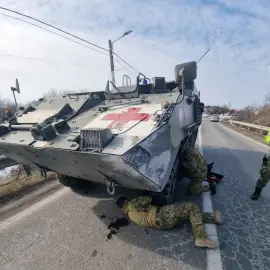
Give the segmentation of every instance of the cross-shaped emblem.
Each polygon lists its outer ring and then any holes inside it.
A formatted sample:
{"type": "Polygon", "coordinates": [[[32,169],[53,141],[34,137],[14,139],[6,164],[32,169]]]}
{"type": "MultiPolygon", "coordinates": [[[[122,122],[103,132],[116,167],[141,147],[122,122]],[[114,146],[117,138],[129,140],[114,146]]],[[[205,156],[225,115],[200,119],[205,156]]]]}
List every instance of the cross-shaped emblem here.
{"type": "Polygon", "coordinates": [[[104,120],[110,120],[113,122],[107,127],[110,128],[118,128],[123,127],[123,126],[131,121],[147,121],[151,118],[151,114],[144,113],[140,113],[138,112],[142,109],[140,108],[128,108],[126,112],[108,114],[101,119],[104,120]]]}

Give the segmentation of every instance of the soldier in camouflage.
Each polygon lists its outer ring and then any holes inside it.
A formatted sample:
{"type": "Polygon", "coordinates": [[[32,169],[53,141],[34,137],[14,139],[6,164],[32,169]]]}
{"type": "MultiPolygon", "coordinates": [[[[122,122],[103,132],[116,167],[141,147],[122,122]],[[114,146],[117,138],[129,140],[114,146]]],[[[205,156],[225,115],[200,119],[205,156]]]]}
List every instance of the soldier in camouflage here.
{"type": "Polygon", "coordinates": [[[215,213],[201,213],[201,212],[197,204],[191,202],[168,205],[162,206],[158,206],[151,204],[152,198],[148,196],[143,196],[130,201],[126,197],[121,197],[117,199],[117,205],[124,213],[128,215],[129,219],[139,226],[143,226],[151,228],[162,229],[170,229],[178,225],[187,220],[191,222],[193,232],[195,239],[195,246],[200,247],[215,248],[219,245],[213,241],[209,239],[204,229],[204,223],[221,224],[222,220],[220,211],[215,211],[215,213]]]}
{"type": "Polygon", "coordinates": [[[215,189],[215,187],[214,183],[211,183],[211,186],[205,185],[207,186],[202,186],[202,182],[206,179],[208,171],[208,165],[206,161],[202,155],[198,150],[192,148],[188,148],[183,154],[183,161],[181,161],[181,166],[180,168],[182,176],[189,178],[190,180],[187,190],[187,195],[195,195],[199,194],[203,192],[209,191],[209,189],[215,189]]]}
{"type": "Polygon", "coordinates": [[[259,199],[260,196],[263,188],[266,186],[270,179],[270,153],[268,153],[268,154],[264,156],[263,161],[262,167],[260,171],[260,177],[256,183],[255,192],[252,194],[251,199],[255,200],[259,199]]]}

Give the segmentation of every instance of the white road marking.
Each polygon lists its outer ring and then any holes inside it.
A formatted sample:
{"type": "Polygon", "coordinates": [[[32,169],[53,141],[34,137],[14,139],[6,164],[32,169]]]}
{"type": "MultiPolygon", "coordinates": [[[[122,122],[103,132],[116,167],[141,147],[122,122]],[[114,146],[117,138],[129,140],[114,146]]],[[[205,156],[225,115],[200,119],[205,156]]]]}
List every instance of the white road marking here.
{"type": "Polygon", "coordinates": [[[49,203],[58,198],[61,196],[65,195],[66,193],[70,192],[70,189],[66,187],[64,187],[64,188],[57,192],[49,196],[35,204],[27,208],[21,212],[14,215],[0,223],[0,231],[8,227],[13,225],[17,222],[43,207],[44,206],[49,203]]]}
{"type": "MultiPolygon", "coordinates": [[[[221,270],[223,269],[221,256],[220,249],[218,248],[214,250],[208,249],[207,252],[207,269],[210,270],[221,270]]],[[[210,192],[204,192],[202,193],[203,203],[203,211],[206,212],[213,212],[213,208],[212,203],[210,192]]],[[[217,233],[216,225],[214,224],[205,224],[205,229],[210,239],[218,243],[219,243],[217,233]]],[[[201,126],[199,129],[198,136],[198,140],[199,150],[203,155],[202,145],[201,126]]]]}
{"type": "Polygon", "coordinates": [[[269,150],[270,149],[268,145],[267,147],[267,145],[257,141],[256,140],[245,135],[230,128],[221,124],[220,125],[221,127],[229,131],[230,132],[235,134],[258,145],[259,145],[264,148],[269,150]]]}

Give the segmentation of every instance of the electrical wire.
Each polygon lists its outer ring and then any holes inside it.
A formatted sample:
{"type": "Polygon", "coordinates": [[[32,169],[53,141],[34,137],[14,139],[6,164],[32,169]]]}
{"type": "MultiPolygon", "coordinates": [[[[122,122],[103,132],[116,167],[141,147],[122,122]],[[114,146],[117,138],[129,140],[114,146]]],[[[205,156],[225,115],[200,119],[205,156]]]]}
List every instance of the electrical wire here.
{"type": "Polygon", "coordinates": [[[76,41],[67,37],[65,37],[65,36],[50,30],[38,25],[27,21],[19,18],[13,17],[13,16],[2,13],[0,13],[0,15],[1,15],[17,20],[28,24],[39,28],[51,33],[52,33],[61,37],[68,40],[85,47],[100,53],[105,55],[108,56],[109,56],[109,54],[99,51],[91,47],[76,41]]]}
{"type": "Polygon", "coordinates": [[[10,54],[2,53],[0,53],[0,56],[4,56],[11,57],[20,58],[30,60],[41,62],[53,63],[60,64],[69,65],[88,66],[95,66],[93,65],[88,65],[76,63],[61,62],[57,61],[47,60],[41,59],[30,57],[18,56],[10,54]]]}
{"type": "MultiPolygon", "coordinates": [[[[8,11],[25,17],[36,21],[40,23],[53,28],[59,31],[78,39],[89,44],[98,48],[107,51],[105,52],[109,52],[109,50],[88,41],[70,33],[52,25],[44,22],[31,16],[26,15],[16,11],[6,8],[0,6],[0,9],[8,11]]],[[[57,33],[53,31],[47,29],[36,24],[31,23],[27,21],[5,14],[1,13],[0,14],[20,21],[21,21],[40,28],[47,31],[55,34],[69,40],[78,44],[89,48],[103,54],[108,55],[108,54],[101,52],[83,44],[75,41],[57,33]]],[[[140,73],[139,71],[129,64],[117,54],[113,52],[113,54],[117,57],[123,62],[131,68],[137,72],[140,73]]]]}
{"type": "Polygon", "coordinates": [[[123,67],[125,67],[123,63],[118,60],[118,58],[115,58],[115,61],[120,65],[123,67]]]}
{"type": "Polygon", "coordinates": [[[134,70],[139,73],[140,73],[140,72],[129,64],[124,60],[117,54],[113,52],[113,54],[117,57],[127,65],[134,70]]]}
{"type": "Polygon", "coordinates": [[[0,8],[0,9],[4,10],[20,15],[36,21],[42,24],[46,25],[55,29],[66,34],[78,39],[87,43],[98,48],[106,51],[109,52],[109,50],[95,44],[88,41],[77,36],[63,30],[50,24],[44,22],[40,20],[35,18],[21,13],[7,8],[1,7],[0,8]]]}

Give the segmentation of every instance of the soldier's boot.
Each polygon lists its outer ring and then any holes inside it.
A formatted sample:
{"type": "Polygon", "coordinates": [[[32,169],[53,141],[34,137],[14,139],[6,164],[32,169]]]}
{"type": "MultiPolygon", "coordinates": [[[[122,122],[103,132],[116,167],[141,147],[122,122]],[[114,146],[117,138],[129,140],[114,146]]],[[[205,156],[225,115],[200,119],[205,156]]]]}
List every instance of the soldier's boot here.
{"type": "Polygon", "coordinates": [[[209,188],[211,192],[212,195],[215,195],[216,193],[216,183],[214,182],[210,182],[209,184],[209,188]]]}
{"type": "Polygon", "coordinates": [[[210,189],[210,184],[206,185],[202,185],[201,190],[203,192],[208,192],[210,189]]]}
{"type": "Polygon", "coordinates": [[[258,200],[261,194],[262,190],[262,188],[260,188],[256,187],[255,190],[256,191],[252,194],[251,199],[254,200],[258,200]]]}
{"type": "Polygon", "coordinates": [[[199,238],[195,240],[195,245],[196,247],[207,248],[211,248],[213,249],[218,247],[218,244],[215,242],[209,239],[201,239],[199,238]]]}
{"type": "Polygon", "coordinates": [[[206,192],[211,191],[211,194],[214,195],[216,194],[216,186],[215,182],[210,182],[209,185],[203,185],[201,189],[202,192],[206,192]]]}
{"type": "Polygon", "coordinates": [[[223,220],[221,213],[219,210],[216,210],[214,213],[214,218],[216,223],[218,224],[222,224],[223,220]]]}
{"type": "Polygon", "coordinates": [[[188,196],[192,196],[200,194],[203,192],[208,192],[210,189],[210,185],[203,185],[199,184],[195,185],[193,183],[189,183],[189,184],[186,191],[186,195],[188,196]]]}

